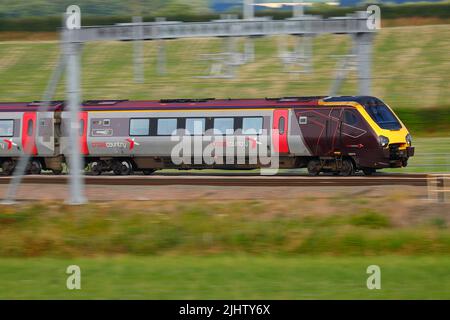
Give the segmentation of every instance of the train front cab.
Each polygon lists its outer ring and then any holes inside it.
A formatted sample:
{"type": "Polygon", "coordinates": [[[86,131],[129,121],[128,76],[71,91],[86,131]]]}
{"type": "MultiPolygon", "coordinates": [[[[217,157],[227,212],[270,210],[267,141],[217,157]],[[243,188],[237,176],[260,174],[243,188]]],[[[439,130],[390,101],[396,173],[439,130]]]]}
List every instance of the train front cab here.
{"type": "Polygon", "coordinates": [[[378,152],[377,161],[373,163],[373,168],[394,168],[407,166],[408,158],[414,155],[414,149],[411,136],[409,132],[405,126],[395,114],[391,108],[376,98],[367,101],[364,105],[358,108],[360,112],[372,128],[377,136],[379,144],[380,152],[378,152]]]}
{"type": "MultiPolygon", "coordinates": [[[[342,147],[342,155],[352,157],[357,169],[361,170],[368,175],[376,171],[374,170],[385,168],[397,168],[407,166],[408,158],[414,155],[411,136],[406,127],[396,115],[390,107],[377,98],[371,97],[364,97],[356,101],[322,102],[321,105],[339,105],[355,110],[365,123],[367,132],[359,137],[353,144],[346,143],[346,135],[341,133],[342,147]]],[[[344,126],[350,127],[343,118],[344,126]]]]}

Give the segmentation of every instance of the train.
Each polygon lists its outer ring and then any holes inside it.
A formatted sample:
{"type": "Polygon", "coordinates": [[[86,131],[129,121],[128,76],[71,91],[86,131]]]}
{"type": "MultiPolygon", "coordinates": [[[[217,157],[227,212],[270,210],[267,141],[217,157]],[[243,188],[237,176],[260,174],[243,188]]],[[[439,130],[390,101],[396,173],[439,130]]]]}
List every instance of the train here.
{"type": "MultiPolygon", "coordinates": [[[[307,96],[253,99],[167,99],[146,101],[118,100],[89,100],[82,102],[79,115],[79,147],[87,173],[97,175],[108,171],[118,175],[129,175],[139,171],[149,175],[157,170],[171,168],[183,170],[192,169],[251,169],[268,167],[267,163],[258,158],[252,160],[253,149],[277,156],[277,167],[282,168],[307,168],[309,175],[318,175],[323,172],[346,176],[361,172],[366,175],[370,175],[383,168],[398,168],[407,166],[408,160],[414,153],[411,135],[405,126],[390,107],[380,99],[370,96],[307,96]],[[174,161],[174,151],[184,138],[193,138],[187,145],[200,141],[200,153],[187,155],[187,161],[174,161]],[[216,147],[208,160],[204,156],[204,151],[212,145],[224,147],[226,151],[218,152],[216,147]]],[[[0,103],[0,167],[4,175],[12,174],[21,155],[26,152],[31,156],[26,173],[39,175],[44,169],[60,175],[67,164],[72,146],[69,137],[70,113],[64,101],[51,101],[43,113],[41,108],[43,101],[0,103]]]]}

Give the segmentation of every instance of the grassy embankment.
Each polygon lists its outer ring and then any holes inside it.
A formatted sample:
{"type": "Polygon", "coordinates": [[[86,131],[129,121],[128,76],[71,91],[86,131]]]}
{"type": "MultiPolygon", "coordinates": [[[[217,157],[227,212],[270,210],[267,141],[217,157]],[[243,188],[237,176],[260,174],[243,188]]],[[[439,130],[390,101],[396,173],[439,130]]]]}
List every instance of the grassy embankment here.
{"type": "Polygon", "coordinates": [[[450,242],[448,205],[432,205],[409,198],[408,194],[400,190],[383,198],[360,195],[347,199],[337,194],[326,198],[314,197],[280,201],[195,201],[182,203],[170,201],[104,204],[92,204],[80,207],[71,207],[56,203],[24,205],[20,207],[0,207],[0,298],[283,298],[450,298],[450,242]],[[65,289],[65,269],[70,263],[81,266],[83,279],[81,292],[70,292],[65,289]],[[373,292],[365,288],[366,268],[373,263],[382,268],[382,291],[373,292]]]}
{"type": "Polygon", "coordinates": [[[0,299],[48,299],[52,298],[67,299],[317,299],[450,299],[449,257],[413,257],[383,256],[366,258],[356,257],[321,257],[229,256],[197,257],[189,256],[133,257],[127,257],[80,259],[0,259],[0,299]],[[366,268],[372,264],[380,265],[382,273],[382,290],[368,290],[366,286],[366,268]],[[81,290],[67,290],[65,286],[67,275],[65,271],[68,265],[77,264],[81,267],[81,290]]]}
{"type": "MultiPolygon", "coordinates": [[[[238,68],[236,78],[231,80],[215,79],[199,79],[194,76],[205,75],[210,63],[199,59],[199,54],[221,52],[221,41],[217,39],[177,40],[168,42],[167,51],[168,55],[167,76],[157,76],[155,67],[156,45],[153,41],[145,43],[145,84],[133,83],[132,44],[116,42],[86,45],[83,56],[83,98],[88,99],[110,98],[151,99],[182,97],[249,97],[311,95],[328,94],[334,74],[335,60],[332,55],[347,53],[350,42],[347,36],[319,36],[314,41],[314,73],[296,76],[284,73],[282,65],[277,57],[277,38],[264,38],[255,40],[257,58],[254,63],[249,63],[238,68]]],[[[380,97],[397,110],[416,136],[421,135],[443,136],[449,133],[450,95],[448,85],[450,78],[450,62],[448,58],[450,30],[449,25],[414,27],[386,28],[381,30],[375,41],[373,76],[373,94],[380,97]]],[[[58,44],[49,42],[5,42],[0,44],[0,101],[27,101],[40,99],[58,55],[58,44]]],[[[353,73],[342,89],[342,94],[354,94],[357,83],[353,73]]],[[[64,85],[60,84],[56,98],[63,99],[64,85]]]]}
{"type": "MultiPolygon", "coordinates": [[[[425,203],[411,208],[408,196],[391,195],[374,201],[361,195],[348,199],[333,196],[325,207],[319,206],[321,199],[298,199],[280,202],[175,203],[163,202],[128,204],[98,204],[76,208],[55,204],[37,204],[18,208],[0,207],[0,298],[70,298],[74,297],[107,298],[449,298],[450,233],[448,227],[448,207],[435,207],[425,203]],[[83,290],[71,293],[65,289],[65,267],[73,263],[81,265],[83,272],[83,290]],[[383,290],[376,292],[365,289],[365,269],[370,264],[378,264],[382,267],[383,290]]],[[[256,39],[257,61],[240,67],[235,80],[201,80],[192,77],[203,74],[207,64],[198,61],[198,54],[220,51],[220,40],[171,41],[168,45],[168,76],[157,76],[155,72],[155,43],[145,43],[146,84],[134,84],[132,80],[132,47],[130,43],[110,43],[86,45],[83,59],[83,98],[118,98],[145,99],[171,97],[249,97],[327,94],[333,75],[334,60],[329,56],[346,52],[349,40],[341,36],[324,36],[315,39],[315,73],[296,78],[281,72],[274,39],[256,39]]],[[[422,135],[448,136],[448,124],[450,67],[448,57],[450,28],[446,26],[428,26],[415,28],[383,29],[376,39],[374,70],[374,92],[398,110],[415,137],[422,135]],[[437,107],[441,113],[432,120],[437,107]]],[[[39,100],[57,58],[57,43],[0,43],[0,101],[39,100]]],[[[437,140],[432,144],[415,139],[416,143],[432,150],[448,150],[447,140],[437,140]]],[[[342,94],[355,93],[356,81],[347,81],[342,94]]],[[[63,84],[56,98],[62,98],[63,84]]]]}

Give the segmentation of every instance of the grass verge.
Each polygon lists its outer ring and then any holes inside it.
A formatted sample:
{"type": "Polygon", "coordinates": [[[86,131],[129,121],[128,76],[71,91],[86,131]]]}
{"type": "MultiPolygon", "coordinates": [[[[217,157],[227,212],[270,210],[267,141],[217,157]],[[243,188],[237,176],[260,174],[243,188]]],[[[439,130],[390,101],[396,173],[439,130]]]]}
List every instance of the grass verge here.
{"type": "Polygon", "coordinates": [[[50,259],[46,258],[20,259],[0,259],[0,299],[450,299],[450,257],[399,257],[395,256],[353,257],[308,257],[258,256],[239,255],[206,257],[190,256],[138,257],[125,256],[112,258],[103,257],[84,259],[50,259]],[[81,268],[81,290],[67,290],[66,285],[66,267],[75,264],[81,268]],[[368,290],[366,286],[367,277],[366,270],[368,266],[375,264],[381,268],[381,290],[368,290]]]}
{"type": "Polygon", "coordinates": [[[72,257],[106,255],[141,255],[186,254],[200,255],[233,254],[338,255],[362,256],[398,254],[403,255],[450,254],[450,217],[445,213],[450,211],[449,204],[431,204],[412,199],[407,191],[399,191],[383,197],[358,195],[351,197],[335,194],[325,198],[311,196],[279,200],[254,200],[190,201],[182,203],[175,201],[94,203],[75,207],[57,203],[37,203],[15,207],[0,207],[0,257],[72,257]]]}

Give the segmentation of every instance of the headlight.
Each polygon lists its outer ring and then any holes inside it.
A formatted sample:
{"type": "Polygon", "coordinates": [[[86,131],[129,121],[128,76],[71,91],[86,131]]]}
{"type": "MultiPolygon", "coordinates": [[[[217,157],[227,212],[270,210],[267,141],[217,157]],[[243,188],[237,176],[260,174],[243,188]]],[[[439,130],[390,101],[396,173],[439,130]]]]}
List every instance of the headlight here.
{"type": "Polygon", "coordinates": [[[389,139],[387,137],[383,136],[379,136],[379,142],[382,147],[386,147],[389,143],[389,139]]]}
{"type": "Polygon", "coordinates": [[[411,146],[412,144],[412,138],[410,134],[408,133],[405,138],[408,145],[411,146]]]}

